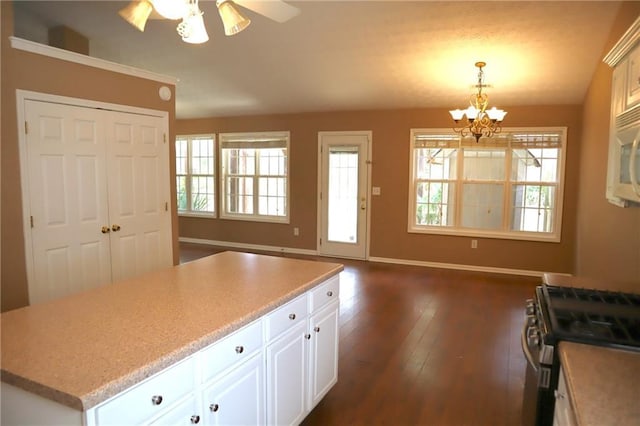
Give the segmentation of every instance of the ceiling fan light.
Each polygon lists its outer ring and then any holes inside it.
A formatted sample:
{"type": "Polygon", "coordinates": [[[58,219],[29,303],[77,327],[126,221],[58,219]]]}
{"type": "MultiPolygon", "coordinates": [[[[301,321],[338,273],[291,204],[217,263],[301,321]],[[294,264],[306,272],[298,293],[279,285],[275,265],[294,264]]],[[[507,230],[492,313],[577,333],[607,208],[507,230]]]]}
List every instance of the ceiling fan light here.
{"type": "Polygon", "coordinates": [[[188,2],[184,0],[150,0],[157,13],[166,18],[172,20],[176,20],[187,16],[189,12],[188,8],[189,8],[188,2]]]}
{"type": "Polygon", "coordinates": [[[251,21],[239,12],[231,0],[217,0],[217,7],[224,26],[225,35],[229,36],[237,34],[246,28],[251,22],[251,21]]]}
{"type": "Polygon", "coordinates": [[[152,11],[153,7],[147,0],[135,0],[130,2],[127,6],[119,11],[119,15],[129,23],[140,31],[143,32],[148,18],[152,11]]]}
{"type": "Polygon", "coordinates": [[[196,9],[196,11],[190,13],[189,16],[185,17],[182,22],[178,25],[177,30],[184,42],[195,44],[199,44],[207,42],[209,39],[203,20],[203,13],[196,9]]]}

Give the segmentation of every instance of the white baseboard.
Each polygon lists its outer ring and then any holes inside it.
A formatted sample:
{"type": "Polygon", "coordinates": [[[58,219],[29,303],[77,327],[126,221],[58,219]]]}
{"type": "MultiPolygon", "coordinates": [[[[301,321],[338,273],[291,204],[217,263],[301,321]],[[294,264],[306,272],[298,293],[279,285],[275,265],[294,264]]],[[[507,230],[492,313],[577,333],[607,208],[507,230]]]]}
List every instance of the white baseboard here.
{"type": "Polygon", "coordinates": [[[388,258],[370,257],[369,261],[375,262],[388,263],[407,265],[428,267],[471,271],[515,275],[543,277],[544,272],[539,271],[515,269],[469,265],[446,263],[397,259],[388,258]]]}
{"type": "Polygon", "coordinates": [[[318,254],[316,250],[310,250],[293,248],[272,246],[251,244],[222,241],[203,239],[184,237],[179,237],[179,241],[182,242],[216,246],[234,248],[248,250],[254,250],[278,253],[286,253],[306,255],[314,256],[318,254]]]}
{"type": "MultiPolygon", "coordinates": [[[[503,268],[447,263],[434,262],[400,259],[377,257],[370,257],[364,261],[395,264],[459,270],[526,276],[542,277],[545,272],[539,271],[503,268]]],[[[319,256],[317,250],[312,250],[282,247],[241,243],[203,239],[184,237],[180,237],[178,241],[182,242],[233,248],[248,250],[255,250],[278,253],[287,253],[314,256],[319,256]]]]}

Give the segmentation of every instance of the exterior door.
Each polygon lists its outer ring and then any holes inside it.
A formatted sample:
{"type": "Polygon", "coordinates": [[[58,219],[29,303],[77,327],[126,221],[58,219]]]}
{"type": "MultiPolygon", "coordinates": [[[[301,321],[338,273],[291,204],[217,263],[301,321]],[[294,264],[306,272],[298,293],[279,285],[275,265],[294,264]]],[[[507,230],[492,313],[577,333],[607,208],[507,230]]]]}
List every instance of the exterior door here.
{"type": "Polygon", "coordinates": [[[22,149],[25,154],[23,186],[24,205],[30,304],[64,296],[172,264],[169,171],[169,150],[164,138],[166,118],[28,99],[24,99],[25,136],[22,149]]]}
{"type": "Polygon", "coordinates": [[[369,178],[370,174],[369,161],[371,138],[371,131],[360,132],[319,132],[320,155],[319,174],[319,236],[320,234],[318,251],[321,255],[350,258],[365,259],[367,255],[368,235],[369,178]]]}

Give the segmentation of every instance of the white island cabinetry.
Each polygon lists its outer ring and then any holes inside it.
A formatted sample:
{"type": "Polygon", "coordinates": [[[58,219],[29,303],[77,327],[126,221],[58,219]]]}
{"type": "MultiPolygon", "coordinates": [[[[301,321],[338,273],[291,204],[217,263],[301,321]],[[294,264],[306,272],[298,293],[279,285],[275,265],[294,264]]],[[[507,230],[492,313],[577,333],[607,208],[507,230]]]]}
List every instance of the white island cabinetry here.
{"type": "MultiPolygon", "coordinates": [[[[3,345],[2,388],[2,425],[59,424],[85,426],[159,424],[208,425],[252,424],[299,424],[337,380],[339,285],[341,265],[307,262],[300,265],[305,271],[283,284],[272,278],[275,290],[253,287],[210,290],[202,285],[192,287],[196,293],[191,300],[178,302],[192,307],[188,315],[179,312],[173,317],[186,319],[181,334],[191,331],[193,321],[203,315],[203,322],[214,325],[200,326],[185,341],[211,340],[190,352],[180,345],[172,349],[171,345],[181,337],[179,325],[175,335],[167,332],[155,342],[140,342],[140,336],[151,336],[143,330],[132,332],[131,344],[140,345],[125,355],[141,358],[137,368],[127,369],[114,365],[121,373],[106,375],[107,366],[83,353],[76,354],[76,365],[61,365],[60,371],[38,370],[31,374],[43,376],[39,386],[29,389],[36,382],[19,362],[3,362],[12,359],[13,353],[5,352],[13,340],[12,335],[21,336],[21,322],[3,314],[3,328],[9,324],[3,345]],[[233,295],[232,301],[211,305],[211,300],[218,301],[225,291],[248,295],[247,290],[263,293],[264,300],[240,300],[233,295]],[[169,348],[168,356],[171,361],[162,369],[146,366],[144,362],[157,363],[158,359],[148,355],[157,347],[169,348]],[[91,387],[76,382],[91,374],[91,387]],[[141,371],[151,371],[135,381],[131,377],[141,377],[141,371]],[[202,306],[194,306],[195,300],[203,300],[202,306]],[[316,273],[306,273],[307,268],[316,268],[316,273]],[[71,380],[67,371],[80,379],[71,380]],[[71,392],[66,389],[90,389],[71,392]],[[226,317],[222,321],[216,314],[226,317]]],[[[239,266],[263,264],[272,270],[293,266],[293,272],[300,261],[288,259],[277,260],[234,254],[208,261],[217,265],[236,261],[239,266]]],[[[177,287],[176,275],[187,280],[208,271],[206,261],[199,265],[178,271],[168,279],[171,288],[177,287]]],[[[36,365],[44,365],[49,360],[45,347],[43,356],[38,350],[26,355],[36,365]]],[[[26,307],[29,320],[41,309],[53,312],[51,307],[26,307]]],[[[112,359],[117,363],[118,353],[115,347],[112,359]]],[[[68,307],[69,301],[54,302],[68,307]]],[[[181,288],[183,298],[189,288],[181,288]]],[[[158,324],[155,315],[150,324],[158,324]]],[[[167,294],[167,301],[176,299],[167,294]]],[[[246,283],[241,276],[237,282],[246,283]]],[[[68,346],[60,346],[64,352],[68,346]]]]}

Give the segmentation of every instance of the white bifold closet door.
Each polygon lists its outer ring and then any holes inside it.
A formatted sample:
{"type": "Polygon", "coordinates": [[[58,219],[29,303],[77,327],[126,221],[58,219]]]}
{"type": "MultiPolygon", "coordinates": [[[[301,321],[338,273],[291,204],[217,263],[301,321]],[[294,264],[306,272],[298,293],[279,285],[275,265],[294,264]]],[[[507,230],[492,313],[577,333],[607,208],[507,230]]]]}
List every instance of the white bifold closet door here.
{"type": "Polygon", "coordinates": [[[31,272],[29,282],[30,304],[52,299],[129,277],[172,264],[170,199],[169,150],[164,138],[167,126],[166,118],[30,100],[25,100],[27,172],[31,230],[31,272]]]}

